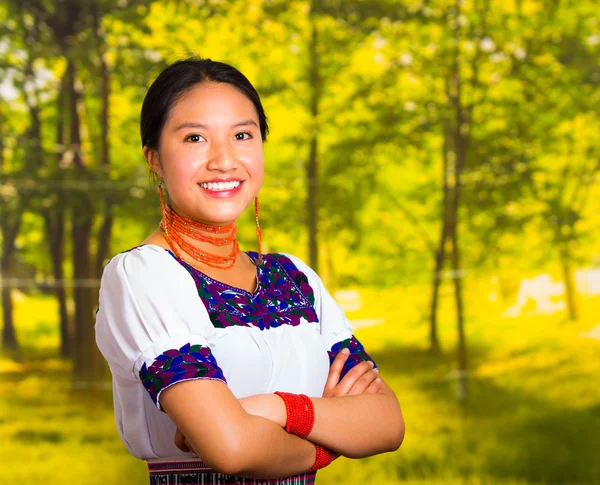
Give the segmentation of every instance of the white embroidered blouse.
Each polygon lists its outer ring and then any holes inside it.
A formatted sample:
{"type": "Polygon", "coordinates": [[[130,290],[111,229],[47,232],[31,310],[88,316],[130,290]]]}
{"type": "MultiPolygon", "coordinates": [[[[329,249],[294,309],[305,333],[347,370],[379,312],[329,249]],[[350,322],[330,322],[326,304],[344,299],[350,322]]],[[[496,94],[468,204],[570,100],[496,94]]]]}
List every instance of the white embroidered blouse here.
{"type": "MultiPolygon", "coordinates": [[[[352,333],[351,325],[341,309],[324,287],[318,275],[297,257],[287,254],[267,254],[257,269],[257,288],[253,293],[215,281],[178,258],[169,250],[147,243],[117,255],[106,265],[102,278],[95,327],[97,345],[108,363],[111,371],[116,422],[121,439],[135,457],[145,460],[161,458],[184,459],[196,455],[180,451],[174,444],[175,425],[160,407],[160,394],[162,390],[183,380],[207,378],[223,380],[237,398],[277,391],[304,393],[311,397],[322,396],[331,361],[342,348],[348,347],[351,351],[342,376],[356,364],[370,357],[352,333]]],[[[258,254],[248,251],[249,256],[255,261],[258,254]]]]}

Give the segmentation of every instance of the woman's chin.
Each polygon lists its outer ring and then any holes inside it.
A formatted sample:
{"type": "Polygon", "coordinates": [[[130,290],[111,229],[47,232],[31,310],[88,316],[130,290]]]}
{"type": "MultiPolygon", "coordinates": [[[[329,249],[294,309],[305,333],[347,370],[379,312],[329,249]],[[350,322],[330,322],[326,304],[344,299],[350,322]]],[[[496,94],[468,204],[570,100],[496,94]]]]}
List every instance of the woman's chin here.
{"type": "Polygon", "coordinates": [[[213,206],[213,211],[205,204],[201,204],[202,210],[201,212],[196,211],[192,213],[192,218],[205,224],[212,225],[226,225],[236,221],[238,217],[242,214],[245,208],[239,205],[239,204],[215,204],[221,207],[213,206]]]}

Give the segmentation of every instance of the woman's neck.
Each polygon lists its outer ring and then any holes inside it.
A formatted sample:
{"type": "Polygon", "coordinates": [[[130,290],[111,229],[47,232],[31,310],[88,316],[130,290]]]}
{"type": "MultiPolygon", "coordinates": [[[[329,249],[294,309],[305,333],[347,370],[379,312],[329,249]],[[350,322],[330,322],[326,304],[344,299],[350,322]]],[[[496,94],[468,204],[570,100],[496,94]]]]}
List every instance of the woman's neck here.
{"type": "Polygon", "coordinates": [[[236,237],[237,231],[234,222],[225,226],[209,225],[195,221],[179,214],[170,207],[164,204],[161,192],[161,201],[163,217],[161,221],[160,226],[164,233],[165,238],[175,255],[184,260],[184,254],[193,260],[218,269],[229,269],[235,264],[239,249],[236,237]]]}

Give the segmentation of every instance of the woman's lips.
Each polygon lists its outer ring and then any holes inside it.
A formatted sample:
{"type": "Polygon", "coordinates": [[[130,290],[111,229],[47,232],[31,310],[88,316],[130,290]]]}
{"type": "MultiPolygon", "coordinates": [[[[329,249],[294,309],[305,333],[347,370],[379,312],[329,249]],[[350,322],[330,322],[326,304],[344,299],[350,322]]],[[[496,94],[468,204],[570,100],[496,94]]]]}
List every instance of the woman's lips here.
{"type": "Polygon", "coordinates": [[[238,186],[232,189],[219,191],[212,190],[205,188],[200,185],[198,185],[201,189],[211,197],[220,198],[224,198],[233,196],[237,194],[241,189],[243,185],[244,181],[242,181],[238,186]]]}

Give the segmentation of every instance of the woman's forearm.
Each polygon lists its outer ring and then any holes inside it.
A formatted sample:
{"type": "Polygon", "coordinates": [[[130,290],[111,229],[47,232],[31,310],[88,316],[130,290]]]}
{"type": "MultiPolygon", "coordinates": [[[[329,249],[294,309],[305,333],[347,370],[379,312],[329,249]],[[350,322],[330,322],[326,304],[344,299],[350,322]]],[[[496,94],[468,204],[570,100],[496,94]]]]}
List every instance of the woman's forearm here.
{"type": "Polygon", "coordinates": [[[315,445],[309,441],[287,433],[282,427],[270,420],[259,416],[248,415],[244,428],[243,445],[237,460],[238,469],[233,474],[245,477],[270,479],[287,477],[303,473],[310,469],[315,462],[316,452],[315,445]]]}
{"type": "Polygon", "coordinates": [[[181,382],[164,390],[159,398],[161,406],[172,420],[190,448],[213,470],[230,475],[264,479],[283,478],[303,473],[314,465],[316,454],[315,444],[287,433],[281,426],[263,417],[252,415],[248,413],[223,382],[215,380],[200,379],[181,382]]]}
{"type": "MultiPolygon", "coordinates": [[[[352,458],[360,458],[398,449],[404,437],[404,423],[399,403],[392,390],[382,380],[382,387],[378,393],[337,397],[311,398],[315,412],[315,420],[312,430],[306,439],[326,447],[341,455],[352,458]]],[[[286,425],[286,415],[285,404],[279,396],[272,394],[261,394],[238,400],[247,413],[269,419],[282,428],[286,425]]]]}
{"type": "Polygon", "coordinates": [[[381,391],[375,394],[364,394],[338,397],[312,398],[315,412],[315,420],[313,428],[307,439],[311,441],[322,445],[344,456],[352,458],[360,458],[398,449],[404,437],[404,422],[397,398],[388,386],[384,385],[381,391]]]}

